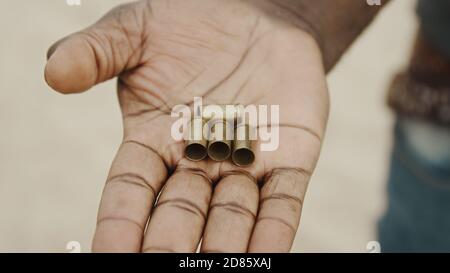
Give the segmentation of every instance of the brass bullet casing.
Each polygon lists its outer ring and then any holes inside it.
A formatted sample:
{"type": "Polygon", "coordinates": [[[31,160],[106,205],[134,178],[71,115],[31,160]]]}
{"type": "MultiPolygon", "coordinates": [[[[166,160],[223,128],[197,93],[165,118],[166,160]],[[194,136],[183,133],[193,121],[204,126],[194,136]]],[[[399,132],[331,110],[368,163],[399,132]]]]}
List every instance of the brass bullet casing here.
{"type": "Polygon", "coordinates": [[[255,155],[252,147],[251,134],[251,126],[244,124],[238,124],[235,130],[235,136],[233,144],[232,161],[238,166],[244,167],[252,164],[255,159],[255,155]]]}
{"type": "Polygon", "coordinates": [[[232,142],[230,139],[229,134],[232,133],[233,128],[230,127],[230,123],[225,119],[213,119],[208,122],[211,134],[210,137],[207,150],[207,153],[210,158],[215,161],[223,161],[229,158],[231,154],[232,142]]]}
{"type": "Polygon", "coordinates": [[[208,140],[204,137],[203,132],[204,126],[206,122],[203,118],[199,117],[194,117],[189,123],[188,128],[188,132],[187,139],[185,142],[185,155],[189,160],[194,161],[200,161],[206,158],[207,154],[208,140]]]}

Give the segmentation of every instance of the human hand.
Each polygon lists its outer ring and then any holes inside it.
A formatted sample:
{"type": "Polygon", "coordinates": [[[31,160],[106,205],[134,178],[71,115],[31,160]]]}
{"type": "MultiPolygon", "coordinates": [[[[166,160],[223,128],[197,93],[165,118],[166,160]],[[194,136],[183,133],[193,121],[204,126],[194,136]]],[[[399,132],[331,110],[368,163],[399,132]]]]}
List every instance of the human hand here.
{"type": "Polygon", "coordinates": [[[123,142],[112,165],[103,193],[93,245],[93,252],[195,252],[202,238],[201,252],[286,252],[290,250],[299,223],[302,205],[308,182],[316,164],[325,130],[328,113],[328,96],[320,50],[311,36],[288,22],[271,16],[257,6],[265,1],[175,0],[153,0],[133,3],[117,7],[93,26],[67,37],[51,47],[45,73],[48,85],[62,93],[76,93],[84,91],[101,82],[118,76],[118,95],[123,115],[124,133],[123,142]],[[215,162],[210,160],[191,162],[183,157],[184,142],[174,141],[169,133],[174,119],[169,115],[173,106],[192,103],[194,97],[202,97],[204,104],[280,105],[280,124],[267,124],[280,128],[280,146],[275,152],[262,152],[257,149],[255,162],[249,167],[238,167],[229,162],[215,162]]]}

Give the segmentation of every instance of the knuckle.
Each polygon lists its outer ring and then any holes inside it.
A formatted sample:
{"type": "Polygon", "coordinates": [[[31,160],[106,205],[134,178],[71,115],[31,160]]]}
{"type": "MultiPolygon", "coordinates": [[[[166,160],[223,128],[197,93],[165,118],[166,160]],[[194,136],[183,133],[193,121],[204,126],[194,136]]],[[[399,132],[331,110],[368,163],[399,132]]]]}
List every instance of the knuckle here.
{"type": "Polygon", "coordinates": [[[176,199],[161,200],[156,206],[156,207],[160,207],[165,205],[173,207],[185,211],[202,218],[202,219],[206,219],[206,212],[201,209],[198,205],[191,201],[187,199],[181,198],[174,198],[176,199]]]}
{"type": "Polygon", "coordinates": [[[249,209],[238,203],[234,202],[226,202],[222,203],[216,203],[212,205],[211,206],[211,210],[214,209],[222,209],[238,215],[243,216],[247,218],[255,219],[256,218],[256,214],[249,209]]]}
{"type": "Polygon", "coordinates": [[[109,178],[106,185],[110,185],[116,183],[121,183],[125,184],[138,186],[143,188],[149,191],[154,195],[156,195],[156,192],[152,185],[144,178],[142,176],[135,173],[125,173],[117,175],[116,175],[109,178]]]}

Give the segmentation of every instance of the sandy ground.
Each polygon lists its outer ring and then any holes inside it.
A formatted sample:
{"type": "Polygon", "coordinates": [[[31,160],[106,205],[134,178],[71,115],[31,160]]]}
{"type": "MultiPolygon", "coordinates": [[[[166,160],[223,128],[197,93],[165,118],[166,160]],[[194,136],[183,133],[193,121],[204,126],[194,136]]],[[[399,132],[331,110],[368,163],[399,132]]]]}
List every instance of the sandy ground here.
{"type": "MultiPolygon", "coordinates": [[[[121,122],[112,80],[99,86],[92,92],[74,96],[63,96],[50,91],[43,79],[46,48],[58,38],[84,27],[122,0],[83,0],[80,7],[68,6],[65,0],[1,0],[0,5],[1,14],[0,21],[0,138],[0,251],[39,252],[64,252],[68,241],[79,241],[84,251],[89,251],[101,191],[109,166],[121,139],[121,122]]],[[[329,78],[330,91],[332,99],[332,110],[327,137],[317,171],[312,180],[305,204],[302,221],[293,250],[294,252],[317,251],[366,251],[366,243],[376,239],[375,224],[384,207],[384,191],[391,140],[390,132],[393,118],[384,105],[385,91],[394,72],[402,68],[407,60],[416,26],[413,10],[414,0],[397,0],[387,9],[353,47],[329,78]]]]}

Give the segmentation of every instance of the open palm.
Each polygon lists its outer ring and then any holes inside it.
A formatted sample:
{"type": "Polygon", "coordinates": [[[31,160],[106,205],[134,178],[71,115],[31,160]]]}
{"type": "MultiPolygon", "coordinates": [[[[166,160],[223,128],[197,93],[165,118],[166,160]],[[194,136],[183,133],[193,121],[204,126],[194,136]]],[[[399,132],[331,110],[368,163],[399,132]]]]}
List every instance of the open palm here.
{"type": "Polygon", "coordinates": [[[114,161],[103,193],[93,245],[93,251],[146,252],[195,252],[202,240],[201,252],[284,252],[290,250],[299,222],[302,205],[308,182],[317,161],[328,115],[328,97],[319,48],[308,34],[284,21],[270,16],[256,4],[264,1],[176,0],[155,0],[138,2],[118,7],[93,26],[63,39],[50,49],[48,62],[45,73],[48,84],[62,93],[74,93],[83,91],[102,81],[118,76],[118,91],[124,125],[124,140],[114,161]],[[169,113],[176,104],[192,104],[194,97],[202,97],[204,104],[280,105],[280,123],[268,122],[267,127],[280,129],[280,145],[276,151],[262,152],[256,148],[256,160],[251,166],[243,168],[228,162],[215,162],[210,160],[191,162],[183,157],[184,143],[172,139],[170,132],[174,120],[169,113]]]}

